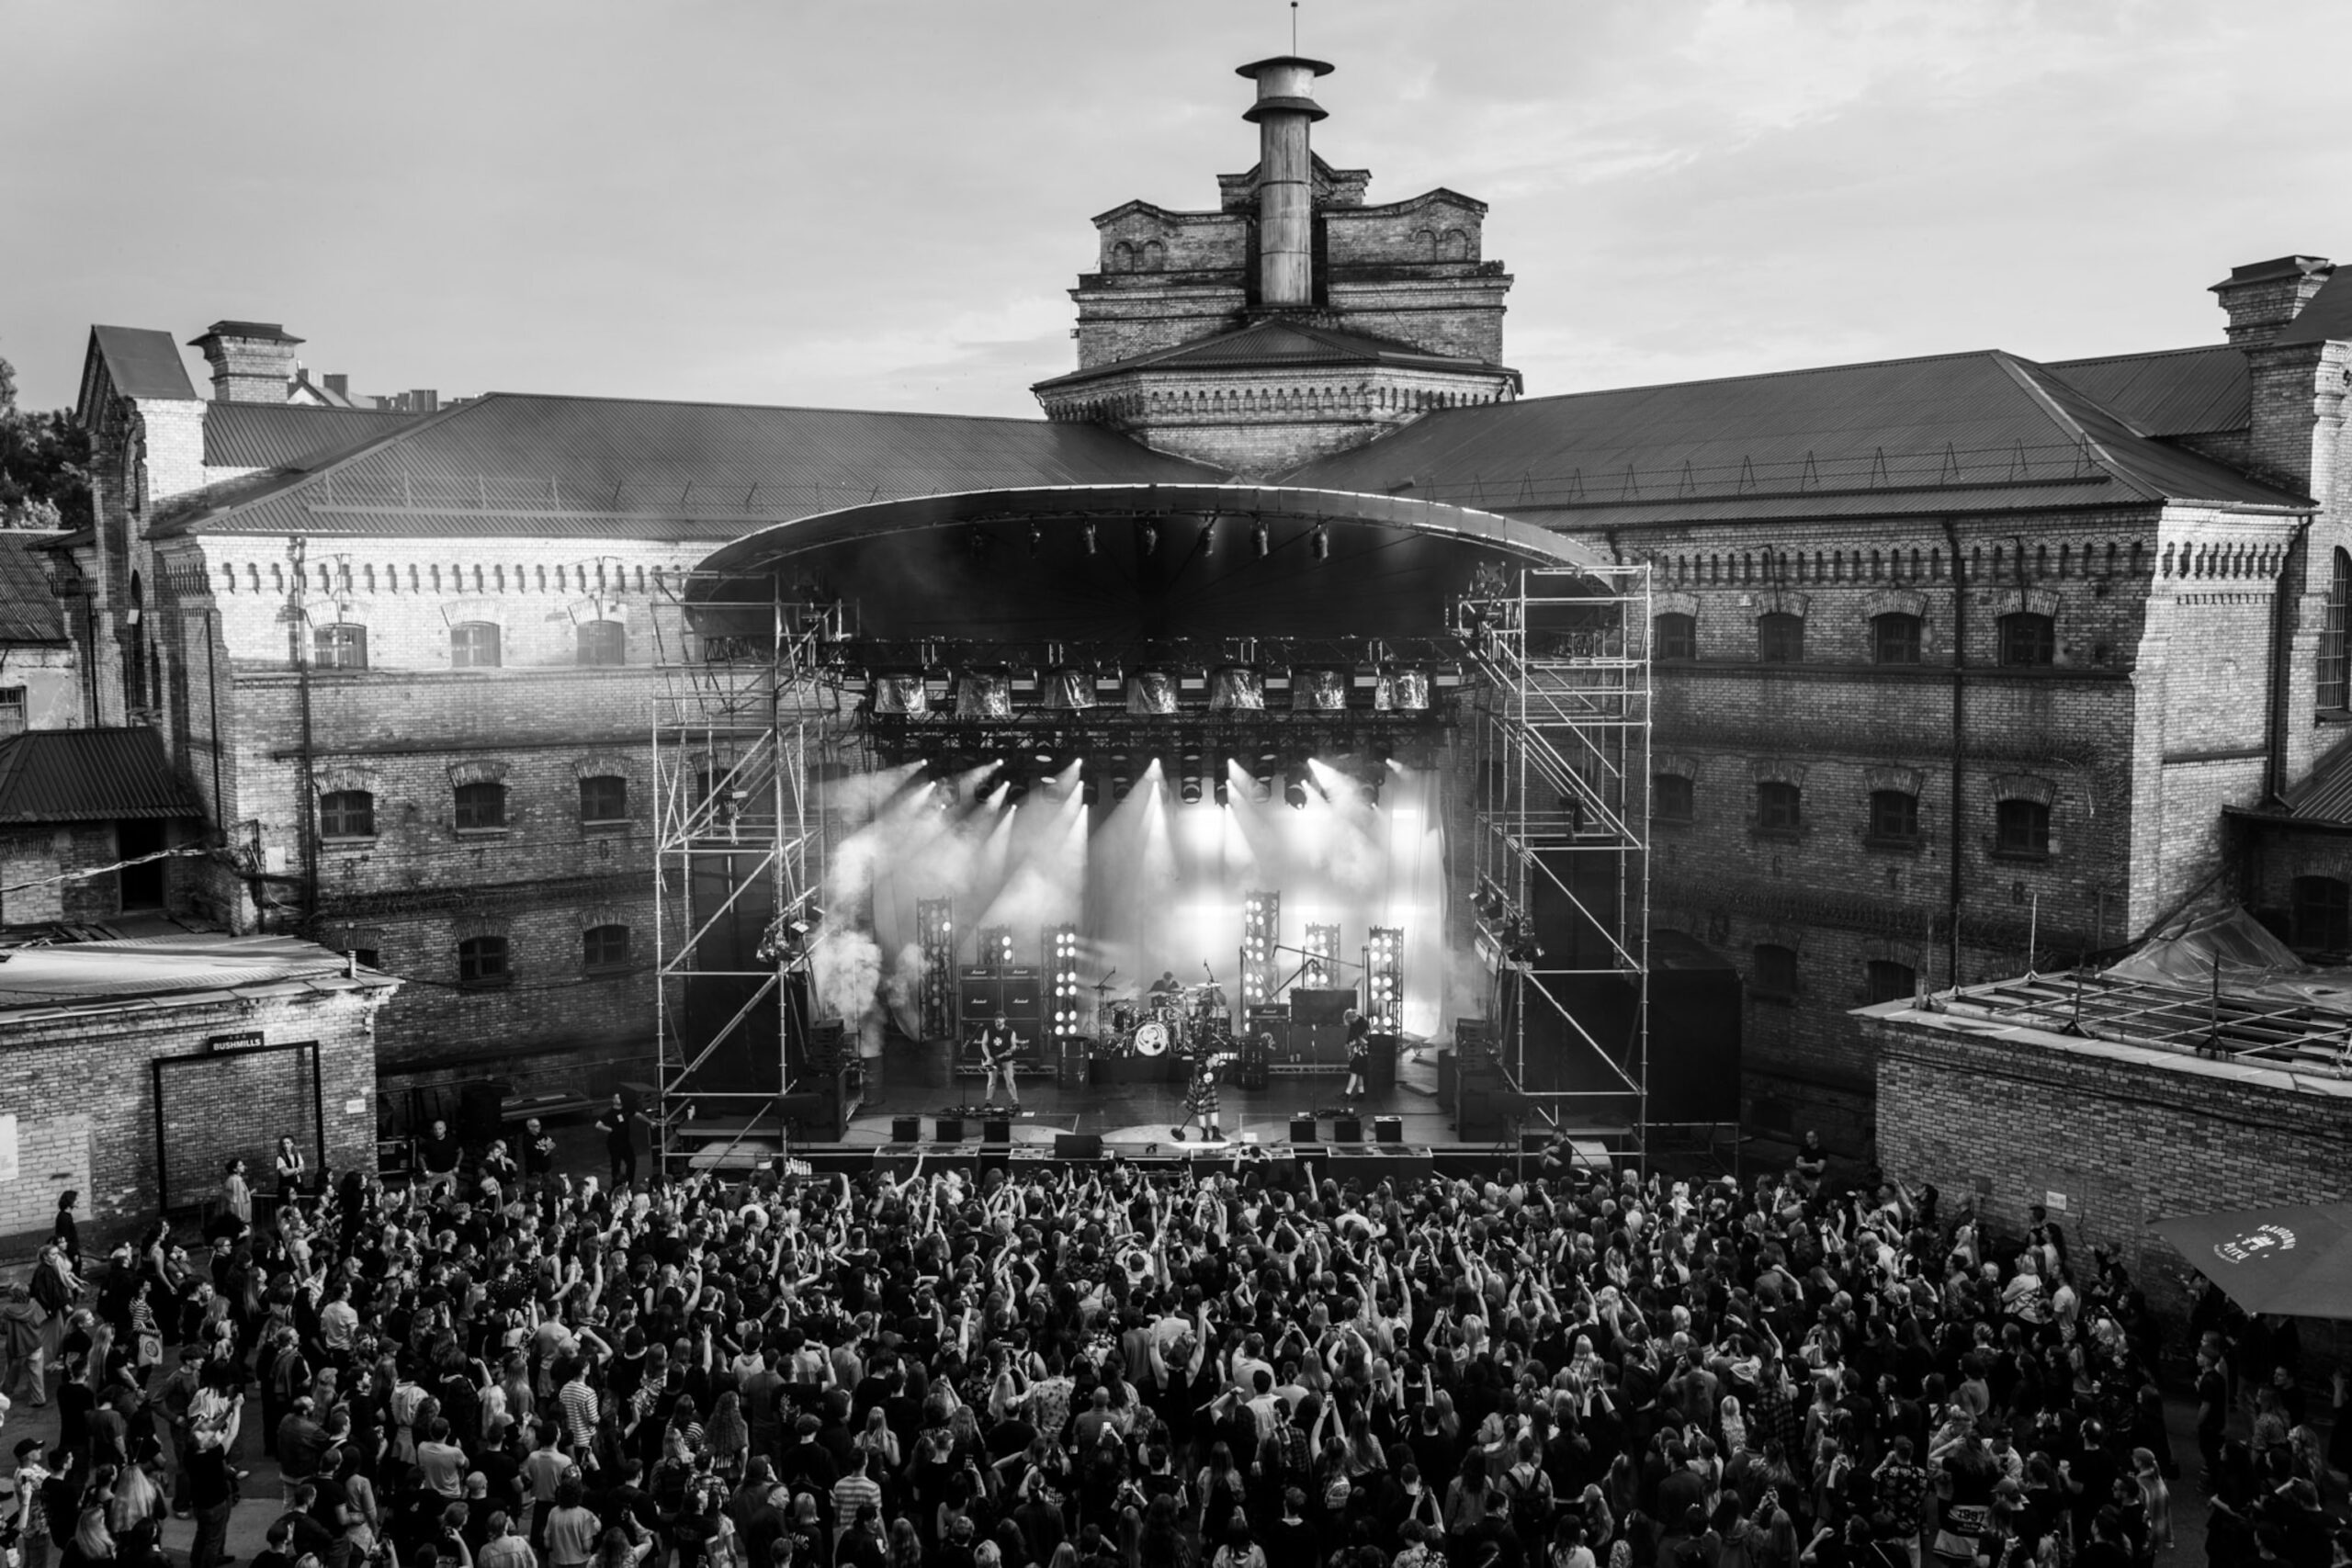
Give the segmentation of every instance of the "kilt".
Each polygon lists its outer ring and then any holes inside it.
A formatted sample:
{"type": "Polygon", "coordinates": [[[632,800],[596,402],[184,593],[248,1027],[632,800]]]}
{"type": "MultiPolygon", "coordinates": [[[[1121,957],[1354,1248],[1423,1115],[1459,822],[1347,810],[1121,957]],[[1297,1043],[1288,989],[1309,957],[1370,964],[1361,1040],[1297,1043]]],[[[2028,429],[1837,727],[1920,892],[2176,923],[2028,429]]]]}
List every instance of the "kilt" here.
{"type": "Polygon", "coordinates": [[[1216,1082],[1213,1075],[1203,1075],[1193,1078],[1186,1095],[1185,1107],[1189,1112],[1201,1117],[1214,1117],[1218,1113],[1220,1107],[1216,1082]]]}

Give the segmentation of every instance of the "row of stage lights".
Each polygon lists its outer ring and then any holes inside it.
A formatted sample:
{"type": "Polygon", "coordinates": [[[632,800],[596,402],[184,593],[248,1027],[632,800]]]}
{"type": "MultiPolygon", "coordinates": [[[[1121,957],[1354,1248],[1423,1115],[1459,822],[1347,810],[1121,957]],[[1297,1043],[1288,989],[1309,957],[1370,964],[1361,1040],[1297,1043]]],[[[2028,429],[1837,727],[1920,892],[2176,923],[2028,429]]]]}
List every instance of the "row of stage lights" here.
{"type": "Polygon", "coordinates": [[[1019,805],[1036,788],[1048,799],[1064,799],[1074,787],[1086,806],[1102,800],[1106,783],[1112,801],[1123,803],[1154,767],[1172,778],[1181,803],[1230,805],[1237,796],[1261,804],[1272,803],[1278,787],[1284,804],[1303,811],[1315,798],[1334,804],[1353,800],[1377,807],[1390,765],[1383,756],[1353,772],[1267,750],[1248,761],[1229,751],[1188,748],[1170,756],[1143,755],[1121,749],[1102,759],[1066,761],[1056,752],[1041,750],[1023,756],[989,758],[976,763],[936,759],[926,766],[942,809],[954,806],[967,786],[973,800],[986,802],[1003,791],[1003,805],[1019,805]]]}
{"type": "MultiPolygon", "coordinates": [[[[1148,518],[1134,525],[1134,537],[1138,553],[1146,558],[1156,554],[1163,538],[1163,524],[1148,518]]],[[[986,559],[995,549],[999,537],[983,525],[975,523],[967,527],[967,547],[976,559],[986,559]]],[[[1269,558],[1275,546],[1271,526],[1261,518],[1251,518],[1247,532],[1252,552],[1259,560],[1269,558]]],[[[1219,517],[1210,517],[1201,525],[1194,546],[1204,558],[1215,558],[1219,543],[1219,517]]],[[[1304,536],[1312,557],[1318,562],[1329,559],[1331,542],[1327,525],[1318,522],[1304,536]]],[[[1102,547],[1100,525],[1091,519],[1081,525],[1080,536],[1084,552],[1088,557],[1099,556],[1102,547]]],[[[1026,530],[1027,551],[1033,558],[1042,555],[1046,543],[1043,525],[1032,521],[1026,530]]]]}
{"type": "Polygon", "coordinates": [[[1017,695],[1026,695],[1034,684],[1038,707],[1056,712],[1083,712],[1108,705],[1102,699],[1108,687],[1131,717],[1174,717],[1184,712],[1189,693],[1210,713],[1238,715],[1270,710],[1270,685],[1287,684],[1290,712],[1307,715],[1349,712],[1358,687],[1374,713],[1419,714],[1430,710],[1434,688],[1458,677],[1442,676],[1426,668],[1382,662],[1360,671],[1328,665],[1273,674],[1254,665],[1219,665],[1198,676],[1158,669],[1104,674],[1069,665],[1047,669],[1032,677],[1003,669],[965,668],[950,672],[910,670],[876,672],[867,702],[874,715],[896,718],[1006,719],[1014,716],[1017,695]]]}

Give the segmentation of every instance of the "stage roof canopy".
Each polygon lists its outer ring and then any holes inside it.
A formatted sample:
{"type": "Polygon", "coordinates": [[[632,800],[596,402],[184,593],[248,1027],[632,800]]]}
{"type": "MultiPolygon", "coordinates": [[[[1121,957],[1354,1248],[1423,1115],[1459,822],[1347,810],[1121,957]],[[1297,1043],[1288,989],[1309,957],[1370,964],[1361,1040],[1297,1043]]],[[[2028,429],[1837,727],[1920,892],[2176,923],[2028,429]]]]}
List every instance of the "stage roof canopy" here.
{"type": "Polygon", "coordinates": [[[1606,574],[1612,565],[1584,544],[1488,513],[1400,497],[1284,487],[1206,484],[1117,484],[980,491],[884,502],[797,519],[752,533],[707,557],[694,598],[717,603],[766,600],[780,581],[789,592],[854,606],[861,637],[1048,638],[1124,642],[1189,638],[1431,636],[1444,630],[1447,607],[1484,569],[1541,568],[1606,574]]]}

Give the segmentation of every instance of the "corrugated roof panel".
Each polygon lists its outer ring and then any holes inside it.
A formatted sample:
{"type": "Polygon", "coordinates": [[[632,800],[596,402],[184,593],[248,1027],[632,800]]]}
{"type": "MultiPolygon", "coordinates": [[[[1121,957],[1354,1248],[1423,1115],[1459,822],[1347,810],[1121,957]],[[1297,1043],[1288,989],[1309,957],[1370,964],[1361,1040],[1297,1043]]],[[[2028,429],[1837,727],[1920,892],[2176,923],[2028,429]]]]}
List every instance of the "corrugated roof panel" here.
{"type": "Polygon", "coordinates": [[[733,536],[771,521],[877,500],[988,488],[1221,479],[1216,468],[1151,451],[1119,434],[1085,424],[940,415],[494,394],[417,421],[345,456],[304,460],[311,470],[231,501],[198,505],[150,526],[158,537],[185,532],[492,535],[702,539],[733,536]]]}
{"type": "Polygon", "coordinates": [[[2247,363],[2244,352],[2226,344],[2172,351],[2048,363],[2044,367],[2155,437],[2197,434],[2246,428],[2250,417],[2247,363]]]}
{"type": "Polygon", "coordinates": [[[61,535],[43,533],[34,536],[0,534],[0,643],[61,645],[68,642],[62,608],[51,586],[45,558],[34,553],[37,545],[53,543],[61,535]]]}
{"type": "Polygon", "coordinates": [[[204,411],[204,463],[207,468],[266,468],[297,464],[328,451],[342,450],[359,441],[392,431],[420,416],[414,414],[284,404],[213,401],[204,411]]]}
{"type": "Polygon", "coordinates": [[[2352,339],[2352,267],[2338,267],[2273,342],[2281,344],[2352,339]]]}
{"type": "Polygon", "coordinates": [[[2346,738],[2319,758],[2310,773],[2285,792],[2282,802],[2289,815],[2296,818],[2352,823],[2352,737],[2346,738]]]}
{"type": "Polygon", "coordinates": [[[2298,502],[2218,464],[2151,441],[2047,371],[1995,350],[1969,354],[1576,394],[1436,412],[1371,446],[1316,461],[1285,477],[1285,482],[1377,492],[1412,484],[1421,496],[1505,508],[1640,502],[1641,515],[1796,515],[1917,509],[1905,494],[1949,511],[1948,486],[1973,491],[1967,503],[1997,502],[1999,491],[2064,486],[2074,505],[2137,500],[2159,491],[2180,499],[2290,507],[2298,502]]]}
{"type": "Polygon", "coordinates": [[[159,738],[151,728],[29,730],[0,741],[0,824],[199,818],[202,808],[172,772],[159,738]]]}
{"type": "MultiPolygon", "coordinates": [[[[345,958],[317,944],[291,937],[189,933],[174,937],[66,943],[13,948],[0,965],[0,1008],[40,1009],[115,1003],[140,998],[198,995],[300,983],[331,989],[349,988],[345,958]]],[[[386,976],[363,970],[364,982],[377,986],[393,983],[386,976]]]]}

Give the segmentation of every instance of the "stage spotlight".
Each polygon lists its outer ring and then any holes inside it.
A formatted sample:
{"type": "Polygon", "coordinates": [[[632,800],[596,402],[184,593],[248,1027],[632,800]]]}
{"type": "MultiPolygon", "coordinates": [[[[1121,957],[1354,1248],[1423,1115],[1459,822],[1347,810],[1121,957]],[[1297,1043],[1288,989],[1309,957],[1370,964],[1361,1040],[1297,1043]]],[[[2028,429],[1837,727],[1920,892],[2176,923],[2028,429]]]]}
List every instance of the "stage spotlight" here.
{"type": "Polygon", "coordinates": [[[1155,552],[1159,539],[1159,530],[1156,524],[1147,521],[1140,525],[1137,531],[1139,547],[1142,554],[1148,556],[1155,552]]]}
{"type": "Polygon", "coordinates": [[[1099,552],[1099,541],[1096,523],[1090,521],[1083,525],[1082,533],[1085,553],[1091,558],[1099,552]]]}
{"type": "Polygon", "coordinates": [[[1028,540],[1029,553],[1034,559],[1042,553],[1043,536],[1042,526],[1033,521],[1028,529],[1028,540]]]}
{"type": "Polygon", "coordinates": [[[1289,770],[1283,794],[1284,803],[1295,809],[1304,809],[1308,804],[1309,775],[1305,764],[1296,764],[1289,770]]]}
{"type": "Polygon", "coordinates": [[[1087,807],[1096,806],[1101,798],[1102,789],[1100,777],[1091,773],[1082,775],[1080,783],[1080,803],[1087,807]]]}
{"type": "Polygon", "coordinates": [[[1267,526],[1261,520],[1253,525],[1253,538],[1255,553],[1259,558],[1263,559],[1270,554],[1271,548],[1270,532],[1267,526]]]}
{"type": "Polygon", "coordinates": [[[1184,804],[1198,804],[1204,796],[1203,758],[1199,750],[1187,750],[1182,754],[1180,779],[1180,797],[1184,804]]]}
{"type": "Polygon", "coordinates": [[[1326,526],[1318,523],[1312,533],[1312,547],[1315,558],[1318,562],[1328,560],[1330,549],[1329,537],[1326,526]]]}
{"type": "Polygon", "coordinates": [[[1204,524],[1200,537],[1200,552],[1204,558],[1214,556],[1216,535],[1216,521],[1213,518],[1204,524]]]}
{"type": "Polygon", "coordinates": [[[1025,799],[1030,790],[1030,782],[1024,777],[1014,775],[1008,778],[1004,786],[1004,804],[1008,808],[1016,807],[1025,799]]]}
{"type": "Polygon", "coordinates": [[[1214,785],[1213,791],[1216,803],[1220,807],[1228,807],[1231,801],[1231,766],[1229,762],[1221,761],[1213,774],[1214,785]]]}

